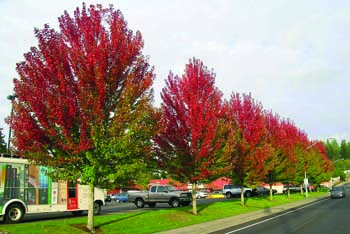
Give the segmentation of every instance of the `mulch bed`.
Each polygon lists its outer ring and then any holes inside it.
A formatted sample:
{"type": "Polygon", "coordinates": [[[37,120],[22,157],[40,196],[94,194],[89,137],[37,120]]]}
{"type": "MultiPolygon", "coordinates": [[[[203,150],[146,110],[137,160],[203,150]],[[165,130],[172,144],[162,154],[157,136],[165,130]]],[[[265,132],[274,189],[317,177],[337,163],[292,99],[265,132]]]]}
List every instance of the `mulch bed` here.
{"type": "Polygon", "coordinates": [[[104,234],[103,230],[97,227],[96,226],[94,232],[92,232],[88,229],[86,224],[75,224],[71,226],[73,226],[73,227],[81,230],[87,233],[100,234],[104,234]]]}

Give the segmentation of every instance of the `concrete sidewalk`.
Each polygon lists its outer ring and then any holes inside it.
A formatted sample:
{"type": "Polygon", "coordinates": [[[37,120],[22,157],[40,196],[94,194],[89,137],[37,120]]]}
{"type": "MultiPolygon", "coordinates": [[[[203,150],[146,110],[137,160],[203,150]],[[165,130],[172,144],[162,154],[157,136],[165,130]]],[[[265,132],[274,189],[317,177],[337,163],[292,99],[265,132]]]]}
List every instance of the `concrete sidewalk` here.
{"type": "Polygon", "coordinates": [[[244,223],[261,218],[271,215],[297,207],[301,206],[329,197],[329,195],[325,195],[317,198],[310,198],[295,202],[273,207],[265,209],[244,214],[225,218],[198,224],[193,225],[171,230],[164,231],[162,232],[158,232],[158,234],[201,234],[213,232],[221,230],[226,228],[244,223]]]}

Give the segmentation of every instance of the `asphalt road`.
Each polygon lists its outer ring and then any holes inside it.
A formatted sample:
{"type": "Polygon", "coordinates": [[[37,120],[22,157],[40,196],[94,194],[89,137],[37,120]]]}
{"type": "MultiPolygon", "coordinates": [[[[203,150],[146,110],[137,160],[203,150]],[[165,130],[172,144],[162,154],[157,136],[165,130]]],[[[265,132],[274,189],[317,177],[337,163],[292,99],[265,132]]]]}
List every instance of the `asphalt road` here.
{"type": "Polygon", "coordinates": [[[311,204],[293,209],[286,212],[267,217],[247,223],[228,228],[214,233],[217,234],[229,234],[233,233],[238,234],[250,234],[252,233],[265,234],[325,234],[350,233],[350,222],[349,218],[350,212],[350,184],[344,185],[347,189],[347,198],[333,199],[327,198],[311,204]]]}

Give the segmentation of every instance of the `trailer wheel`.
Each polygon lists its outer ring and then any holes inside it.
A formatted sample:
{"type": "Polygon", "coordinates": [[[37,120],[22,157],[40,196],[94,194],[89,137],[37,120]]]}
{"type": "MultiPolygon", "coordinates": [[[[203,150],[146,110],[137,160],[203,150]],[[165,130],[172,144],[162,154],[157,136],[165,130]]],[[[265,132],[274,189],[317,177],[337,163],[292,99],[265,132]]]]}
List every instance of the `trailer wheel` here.
{"type": "Polygon", "coordinates": [[[74,215],[72,216],[78,216],[82,215],[83,211],[81,210],[77,211],[74,211],[70,212],[74,215]]]}
{"type": "Polygon", "coordinates": [[[100,214],[101,208],[101,203],[97,201],[95,201],[94,204],[93,211],[94,215],[96,215],[100,214]]]}
{"type": "Polygon", "coordinates": [[[135,202],[135,204],[137,207],[138,208],[143,208],[145,204],[143,200],[144,199],[138,198],[137,198],[135,202]]]}
{"type": "Polygon", "coordinates": [[[178,199],[174,198],[170,201],[170,205],[174,208],[176,208],[180,206],[180,203],[178,199]]]}
{"type": "Polygon", "coordinates": [[[7,223],[20,223],[22,220],[24,216],[24,210],[22,206],[18,204],[13,204],[8,207],[6,211],[5,218],[7,223]]]}

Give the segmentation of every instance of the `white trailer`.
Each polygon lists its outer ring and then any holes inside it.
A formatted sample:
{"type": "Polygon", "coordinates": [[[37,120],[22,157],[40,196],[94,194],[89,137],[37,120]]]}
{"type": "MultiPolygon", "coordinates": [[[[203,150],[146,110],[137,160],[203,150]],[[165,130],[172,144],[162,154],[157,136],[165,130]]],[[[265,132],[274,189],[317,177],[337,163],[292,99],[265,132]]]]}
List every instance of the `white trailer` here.
{"type": "MultiPolygon", "coordinates": [[[[41,166],[30,164],[28,160],[9,155],[0,155],[0,217],[8,223],[20,223],[25,214],[55,212],[71,212],[75,215],[80,215],[84,210],[88,210],[88,185],[79,185],[78,180],[74,181],[54,180],[46,174],[51,171],[50,167],[41,166]]],[[[99,214],[104,203],[105,191],[104,189],[95,188],[94,201],[94,214],[99,214]]]]}

